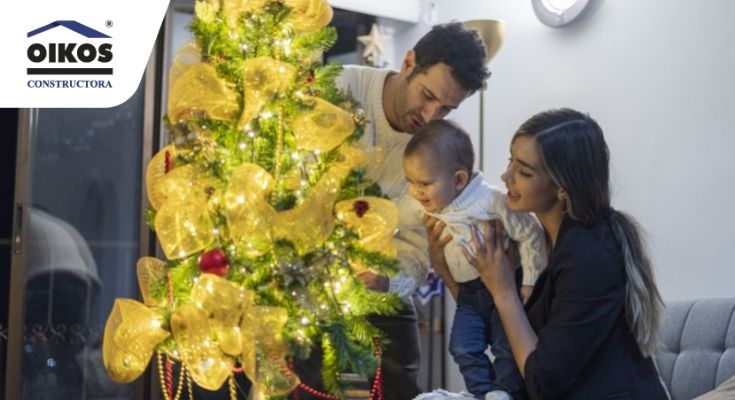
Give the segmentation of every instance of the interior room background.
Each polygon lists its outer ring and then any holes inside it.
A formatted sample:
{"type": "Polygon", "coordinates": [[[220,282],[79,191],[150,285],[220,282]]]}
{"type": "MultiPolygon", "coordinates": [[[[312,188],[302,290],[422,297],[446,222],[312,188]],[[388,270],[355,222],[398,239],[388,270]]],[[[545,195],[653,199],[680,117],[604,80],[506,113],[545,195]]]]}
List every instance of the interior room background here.
{"type": "MultiPolygon", "coordinates": [[[[509,141],[516,128],[531,115],[547,108],[567,106],[589,112],[603,127],[612,153],[613,203],[616,208],[633,213],[647,232],[660,288],[666,301],[733,296],[734,274],[732,244],[735,233],[735,217],[729,208],[735,196],[735,77],[735,52],[731,51],[735,28],[730,20],[735,13],[735,2],[728,0],[689,1],[681,0],[594,0],[578,21],[561,28],[551,28],[537,21],[529,0],[420,0],[405,2],[417,10],[407,17],[403,3],[370,13],[370,7],[391,2],[334,1],[334,6],[353,6],[371,19],[363,20],[365,27],[374,21],[387,36],[383,61],[391,68],[399,68],[404,54],[434,23],[483,18],[505,20],[506,32],[503,46],[490,64],[492,75],[484,95],[484,165],[480,166],[488,177],[498,183],[508,156],[509,141]]],[[[109,110],[3,110],[1,121],[2,184],[0,208],[0,283],[11,292],[15,289],[9,279],[13,242],[11,226],[20,187],[34,208],[67,221],[87,242],[95,265],[84,272],[88,286],[81,301],[94,304],[81,317],[86,324],[103,324],[114,297],[135,297],[137,291],[133,265],[139,255],[150,251],[142,216],[141,170],[159,140],[161,113],[165,92],[157,82],[165,78],[165,61],[171,52],[159,43],[138,91],[128,102],[109,110]],[[37,133],[30,143],[15,143],[16,126],[36,111],[37,133]],[[11,173],[17,154],[34,156],[28,170],[11,173]],[[33,148],[23,153],[25,144],[33,148]]],[[[21,379],[30,391],[37,379],[46,379],[61,366],[48,364],[50,348],[34,331],[26,332],[21,350],[8,348],[8,321],[24,315],[8,307],[7,298],[0,295],[0,375],[21,379]],[[27,370],[3,363],[9,352],[24,359],[27,370]]],[[[480,106],[477,93],[450,116],[477,136],[480,106]]],[[[79,345],[76,365],[93,362],[97,329],[92,327],[79,345]]],[[[69,390],[92,400],[110,383],[87,374],[83,379],[96,381],[69,390]]],[[[122,398],[149,398],[156,388],[153,384],[108,390],[122,398]]],[[[450,390],[462,389],[462,378],[447,357],[445,385],[450,390]]],[[[167,40],[173,26],[187,22],[170,13],[160,38],[167,40]]],[[[447,304],[445,321],[450,324],[452,304],[447,304]]],[[[352,63],[352,56],[342,54],[339,59],[352,63]]],[[[441,367],[441,357],[435,355],[432,361],[441,367]]],[[[52,340],[54,332],[45,331],[46,338],[52,340]]],[[[435,388],[443,381],[437,378],[431,384],[435,388]]]]}

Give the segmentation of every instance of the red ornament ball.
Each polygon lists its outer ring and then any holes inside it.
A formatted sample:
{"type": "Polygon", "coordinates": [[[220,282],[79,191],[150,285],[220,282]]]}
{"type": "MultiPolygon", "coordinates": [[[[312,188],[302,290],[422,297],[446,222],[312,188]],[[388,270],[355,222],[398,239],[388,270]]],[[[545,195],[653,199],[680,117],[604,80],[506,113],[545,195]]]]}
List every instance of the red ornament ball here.
{"type": "Polygon", "coordinates": [[[369,203],[367,201],[363,200],[358,200],[353,203],[353,211],[355,211],[356,215],[361,218],[369,211],[370,207],[369,203]]]}
{"type": "Polygon", "coordinates": [[[213,249],[203,253],[199,259],[199,268],[202,273],[209,273],[221,276],[226,276],[228,269],[228,262],[225,253],[220,249],[213,249]]]}

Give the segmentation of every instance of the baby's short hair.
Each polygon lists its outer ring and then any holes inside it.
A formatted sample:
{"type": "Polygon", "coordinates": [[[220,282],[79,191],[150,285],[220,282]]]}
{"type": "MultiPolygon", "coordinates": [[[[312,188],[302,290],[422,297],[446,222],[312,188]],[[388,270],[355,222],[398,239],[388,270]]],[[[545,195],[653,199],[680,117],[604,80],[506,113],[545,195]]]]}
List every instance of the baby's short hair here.
{"type": "Polygon", "coordinates": [[[474,152],[472,142],[468,134],[460,126],[453,122],[446,120],[435,120],[423,126],[416,131],[408,143],[404,151],[404,158],[414,155],[422,151],[430,150],[432,157],[438,163],[448,168],[452,168],[465,169],[471,177],[474,166],[474,152]]]}

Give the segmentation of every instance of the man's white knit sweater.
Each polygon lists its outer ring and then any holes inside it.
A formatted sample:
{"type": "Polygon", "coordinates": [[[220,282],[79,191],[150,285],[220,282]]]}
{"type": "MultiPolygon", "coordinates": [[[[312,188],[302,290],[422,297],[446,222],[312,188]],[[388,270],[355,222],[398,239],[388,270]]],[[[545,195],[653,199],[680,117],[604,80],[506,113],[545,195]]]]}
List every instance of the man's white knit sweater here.
{"type": "Polygon", "coordinates": [[[523,285],[534,285],[537,278],[547,262],[545,239],[543,229],[535,217],[528,213],[514,212],[507,207],[504,191],[487,183],[481,172],[476,172],[467,186],[451,203],[438,213],[426,213],[444,222],[447,226],[442,236],[452,235],[452,239],[445,248],[445,255],[450,272],[455,281],[459,283],[473,280],[479,277],[477,270],[465,259],[461,246],[465,247],[472,253],[470,224],[478,224],[482,221],[500,219],[508,236],[519,243],[520,262],[523,269],[523,285]]]}
{"type": "Polygon", "coordinates": [[[410,134],[394,130],[389,123],[383,108],[383,91],[386,78],[396,71],[359,66],[346,66],[335,82],[339,88],[350,93],[361,105],[365,111],[368,122],[363,135],[358,144],[362,149],[375,154],[368,176],[379,184],[383,192],[397,205],[400,216],[398,230],[393,242],[398,251],[398,259],[401,265],[400,273],[390,279],[389,290],[396,292],[402,297],[408,298],[416,288],[425,281],[428,271],[428,246],[422,221],[420,205],[410,197],[402,166],[403,153],[407,142],[412,138],[410,134]]]}

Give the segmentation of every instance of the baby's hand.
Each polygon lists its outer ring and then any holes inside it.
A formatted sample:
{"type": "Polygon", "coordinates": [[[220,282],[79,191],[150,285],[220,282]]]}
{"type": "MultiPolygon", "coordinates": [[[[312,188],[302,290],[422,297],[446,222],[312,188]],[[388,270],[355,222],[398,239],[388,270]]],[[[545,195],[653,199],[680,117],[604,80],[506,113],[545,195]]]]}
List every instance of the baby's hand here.
{"type": "Polygon", "coordinates": [[[522,285],[520,291],[520,296],[523,304],[526,304],[531,295],[533,290],[533,286],[531,285],[522,285]]]}

